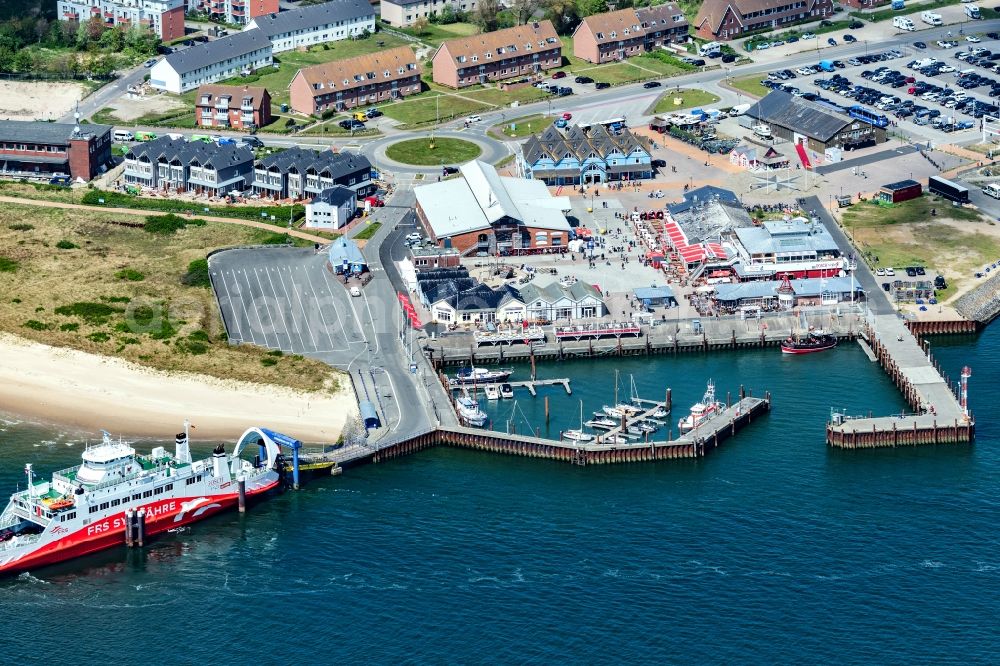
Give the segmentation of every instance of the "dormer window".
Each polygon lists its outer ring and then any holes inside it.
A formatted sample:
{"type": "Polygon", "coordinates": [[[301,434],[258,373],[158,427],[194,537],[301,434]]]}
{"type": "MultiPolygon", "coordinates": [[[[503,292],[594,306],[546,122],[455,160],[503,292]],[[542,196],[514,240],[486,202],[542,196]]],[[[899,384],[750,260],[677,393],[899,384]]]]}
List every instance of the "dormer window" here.
{"type": "Polygon", "coordinates": [[[390,72],[389,70],[385,70],[383,74],[384,74],[384,78],[389,78],[390,76],[390,72]]]}
{"type": "Polygon", "coordinates": [[[209,104],[210,102],[210,95],[203,95],[201,99],[201,104],[209,104]]]}
{"type": "Polygon", "coordinates": [[[466,56],[462,55],[461,55],[456,58],[457,62],[462,63],[466,62],[466,56]]]}
{"type": "Polygon", "coordinates": [[[617,36],[617,35],[616,31],[612,31],[610,34],[611,38],[616,38],[617,36]]]}
{"type": "Polygon", "coordinates": [[[604,39],[604,33],[602,32],[597,32],[597,35],[596,35],[598,39],[604,39]]]}
{"type": "Polygon", "coordinates": [[[473,55],[471,58],[472,62],[478,62],[478,55],[473,55]]]}
{"type": "Polygon", "coordinates": [[[485,56],[487,59],[491,59],[492,58],[492,54],[491,52],[487,52],[486,51],[485,56]]]}
{"type": "Polygon", "coordinates": [[[626,28],[623,30],[623,34],[626,35],[628,35],[630,31],[628,30],[630,29],[626,28]]]}

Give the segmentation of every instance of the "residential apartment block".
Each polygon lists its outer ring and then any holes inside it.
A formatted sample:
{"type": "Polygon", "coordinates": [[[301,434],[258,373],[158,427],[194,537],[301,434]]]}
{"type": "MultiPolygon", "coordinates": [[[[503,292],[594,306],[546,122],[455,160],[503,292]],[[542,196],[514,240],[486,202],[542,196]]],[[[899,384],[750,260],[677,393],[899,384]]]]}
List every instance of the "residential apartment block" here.
{"type": "Polygon", "coordinates": [[[129,26],[136,25],[148,28],[164,41],[176,39],[184,36],[185,0],[57,0],[57,15],[59,20],[86,23],[97,15],[106,26],[129,26]]]}
{"type": "Polygon", "coordinates": [[[737,38],[745,34],[779,28],[787,24],[812,18],[822,18],[833,14],[832,0],[705,0],[695,20],[695,29],[698,35],[706,39],[723,41],[737,38]]]}
{"type": "Polygon", "coordinates": [[[0,120],[0,175],[24,177],[39,176],[70,175],[73,179],[91,180],[98,175],[103,167],[111,163],[112,127],[108,125],[92,124],[78,126],[68,123],[50,123],[31,121],[0,120]]]}
{"type": "Polygon", "coordinates": [[[166,192],[192,192],[214,196],[223,196],[235,190],[242,191],[250,186],[253,172],[254,154],[249,148],[235,145],[218,145],[201,142],[189,142],[182,138],[161,137],[150,142],[134,144],[125,156],[123,177],[126,183],[166,192]]]}
{"type": "Polygon", "coordinates": [[[651,155],[645,141],[634,135],[626,129],[617,134],[611,134],[603,125],[595,125],[587,133],[577,126],[570,126],[564,135],[552,125],[540,135],[532,135],[522,146],[520,158],[521,168],[526,177],[541,180],[547,185],[563,185],[617,181],[629,181],[652,178],[653,174],[651,155]]]}
{"type": "Polygon", "coordinates": [[[254,18],[277,12],[279,11],[279,0],[187,0],[188,11],[198,11],[208,14],[212,19],[238,25],[244,25],[254,18]]]}
{"type": "Polygon", "coordinates": [[[261,87],[214,85],[204,85],[199,87],[195,100],[195,117],[197,125],[201,127],[214,127],[236,129],[255,129],[272,123],[271,108],[271,97],[267,90],[261,87]]]}
{"type": "Polygon", "coordinates": [[[367,158],[361,155],[346,152],[338,153],[329,150],[320,152],[295,147],[264,157],[254,163],[253,190],[259,196],[278,200],[291,199],[297,200],[314,197],[339,184],[355,192],[356,198],[360,199],[375,193],[376,187],[371,180],[371,164],[367,158]]]}
{"type": "Polygon", "coordinates": [[[272,46],[267,37],[259,29],[234,34],[173,53],[161,59],[151,68],[149,83],[152,87],[177,94],[192,90],[202,85],[214,83],[225,79],[248,74],[260,68],[273,65],[272,46]]]}
{"type": "Polygon", "coordinates": [[[477,7],[477,0],[381,0],[380,5],[380,16],[383,21],[395,27],[408,27],[421,18],[429,19],[440,14],[449,6],[456,12],[473,12],[477,7]]]}
{"type": "Polygon", "coordinates": [[[375,12],[368,0],[331,0],[325,3],[256,17],[252,19],[244,30],[260,29],[270,40],[275,54],[301,47],[357,37],[366,32],[375,33],[375,12]]]}
{"type": "Polygon", "coordinates": [[[683,13],[675,3],[635,9],[631,8],[588,16],[581,21],[573,35],[574,56],[592,63],[599,63],[620,60],[652,50],[668,43],[686,41],[688,34],[688,23],[683,13]]]}
{"type": "Polygon", "coordinates": [[[561,50],[562,44],[551,21],[545,20],[506,29],[443,42],[433,57],[433,79],[436,83],[454,88],[459,88],[484,82],[531,76],[561,65],[562,55],[561,50]]]}
{"type": "Polygon", "coordinates": [[[301,69],[294,76],[289,87],[291,106],[295,112],[310,115],[318,115],[327,110],[343,110],[397,99],[421,91],[420,68],[412,48],[402,46],[351,58],[324,63],[301,69]]]}

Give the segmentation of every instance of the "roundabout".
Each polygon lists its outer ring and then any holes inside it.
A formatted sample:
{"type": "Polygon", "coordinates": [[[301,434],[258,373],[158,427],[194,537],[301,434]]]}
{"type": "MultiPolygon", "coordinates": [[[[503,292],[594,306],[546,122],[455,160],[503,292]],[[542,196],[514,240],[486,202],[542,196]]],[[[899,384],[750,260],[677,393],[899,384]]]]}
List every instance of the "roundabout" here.
{"type": "Polygon", "coordinates": [[[483,153],[482,148],[475,143],[462,139],[450,137],[422,137],[395,142],[386,147],[385,155],[389,160],[403,164],[417,166],[440,166],[464,163],[477,158],[483,153]]]}

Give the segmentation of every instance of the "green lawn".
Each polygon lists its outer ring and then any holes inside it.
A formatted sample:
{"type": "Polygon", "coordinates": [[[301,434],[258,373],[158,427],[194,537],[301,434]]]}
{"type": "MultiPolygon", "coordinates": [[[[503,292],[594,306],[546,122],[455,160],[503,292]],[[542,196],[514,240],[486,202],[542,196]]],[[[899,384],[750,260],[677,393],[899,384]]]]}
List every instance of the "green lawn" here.
{"type": "Polygon", "coordinates": [[[765,78],[766,74],[756,74],[740,78],[731,79],[729,85],[734,88],[742,91],[752,96],[757,98],[766,96],[770,91],[761,84],[761,80],[765,78]]]}
{"type": "Polygon", "coordinates": [[[508,91],[503,91],[497,88],[486,88],[468,93],[465,89],[458,91],[463,96],[497,106],[507,106],[514,101],[525,103],[533,102],[549,97],[550,93],[531,86],[508,91]]]}
{"type": "Polygon", "coordinates": [[[448,95],[433,94],[407,99],[391,104],[380,107],[385,115],[398,121],[405,128],[430,124],[434,124],[437,117],[444,121],[489,109],[490,105],[485,103],[448,95]],[[440,114],[438,117],[438,106],[440,114]],[[440,102],[436,101],[440,97],[440,102]]]}
{"type": "Polygon", "coordinates": [[[407,41],[399,37],[385,33],[377,33],[366,39],[343,40],[313,47],[304,53],[297,50],[283,52],[275,56],[276,68],[262,73],[256,73],[248,77],[239,77],[222,82],[223,84],[240,85],[247,84],[266,87],[269,92],[275,105],[289,102],[288,86],[297,71],[301,68],[332,61],[363,55],[390,48],[408,45],[407,41]]]}
{"type": "Polygon", "coordinates": [[[664,113],[712,104],[719,101],[719,97],[712,93],[696,89],[684,89],[679,92],[672,92],[664,93],[657,102],[654,108],[654,113],[664,113]],[[680,104],[675,103],[677,99],[680,99],[680,104]]]}
{"type": "Polygon", "coordinates": [[[368,221],[363,229],[354,236],[355,239],[360,240],[366,240],[371,238],[378,230],[381,226],[381,222],[374,222],[368,221]]]}
{"type": "Polygon", "coordinates": [[[556,119],[552,116],[545,116],[541,114],[532,114],[534,115],[525,116],[508,120],[502,123],[497,124],[490,128],[490,133],[497,135],[501,135],[510,138],[524,137],[534,133],[538,133],[542,132],[550,126],[556,119]]]}
{"type": "Polygon", "coordinates": [[[404,164],[419,165],[438,165],[463,163],[476,158],[480,155],[481,151],[477,145],[468,141],[450,138],[438,138],[433,140],[433,148],[431,148],[431,138],[421,138],[403,141],[390,145],[386,151],[386,156],[390,159],[404,164]]]}
{"type": "Polygon", "coordinates": [[[345,115],[341,115],[330,119],[324,122],[314,125],[299,133],[300,135],[311,136],[335,136],[340,137],[347,136],[373,136],[382,134],[377,128],[367,128],[361,131],[356,131],[352,134],[350,130],[347,130],[339,126],[340,121],[349,118],[345,115]]]}
{"type": "Polygon", "coordinates": [[[479,33],[479,28],[473,24],[467,23],[455,23],[451,24],[430,24],[424,32],[418,33],[411,28],[397,28],[395,29],[418,38],[423,42],[435,46],[446,40],[473,35],[479,33]]]}

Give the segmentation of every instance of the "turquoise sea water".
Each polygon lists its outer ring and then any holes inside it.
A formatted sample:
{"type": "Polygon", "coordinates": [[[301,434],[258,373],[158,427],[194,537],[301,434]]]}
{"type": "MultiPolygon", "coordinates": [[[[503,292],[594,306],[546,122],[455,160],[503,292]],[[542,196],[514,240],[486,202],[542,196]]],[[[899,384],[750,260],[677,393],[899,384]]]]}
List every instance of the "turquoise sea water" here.
{"type": "MultiPolygon", "coordinates": [[[[931,345],[954,377],[965,362],[974,367],[971,402],[979,417],[978,440],[973,446],[845,452],[825,448],[822,427],[832,405],[855,413],[900,411],[905,404],[883,373],[852,344],[816,357],[786,359],[774,350],[554,364],[539,367],[539,376],[573,376],[574,396],[550,390],[551,431],[577,426],[581,398],[586,414],[611,401],[616,368],[626,391],[632,373],[642,396],[659,398],[667,385],[674,387],[674,422],[714,378],[721,396],[743,383],[755,391],[772,390],[775,409],[704,460],[585,468],[558,463],[441,448],[316,482],[255,507],[245,516],[229,514],[200,523],[189,533],[160,540],[142,553],[119,550],[0,582],[0,641],[4,663],[94,663],[134,654],[151,663],[334,663],[660,662],[693,663],[994,661],[1000,644],[1000,556],[998,532],[1000,414],[993,406],[1000,374],[1000,328],[994,326],[978,338],[936,339],[931,345]]],[[[12,421],[0,432],[0,488],[13,490],[27,461],[46,472],[78,461],[79,447],[56,429],[12,421]]],[[[544,429],[543,401],[520,396],[524,422],[544,429]]],[[[509,418],[509,402],[490,407],[498,424],[509,418]]]]}

